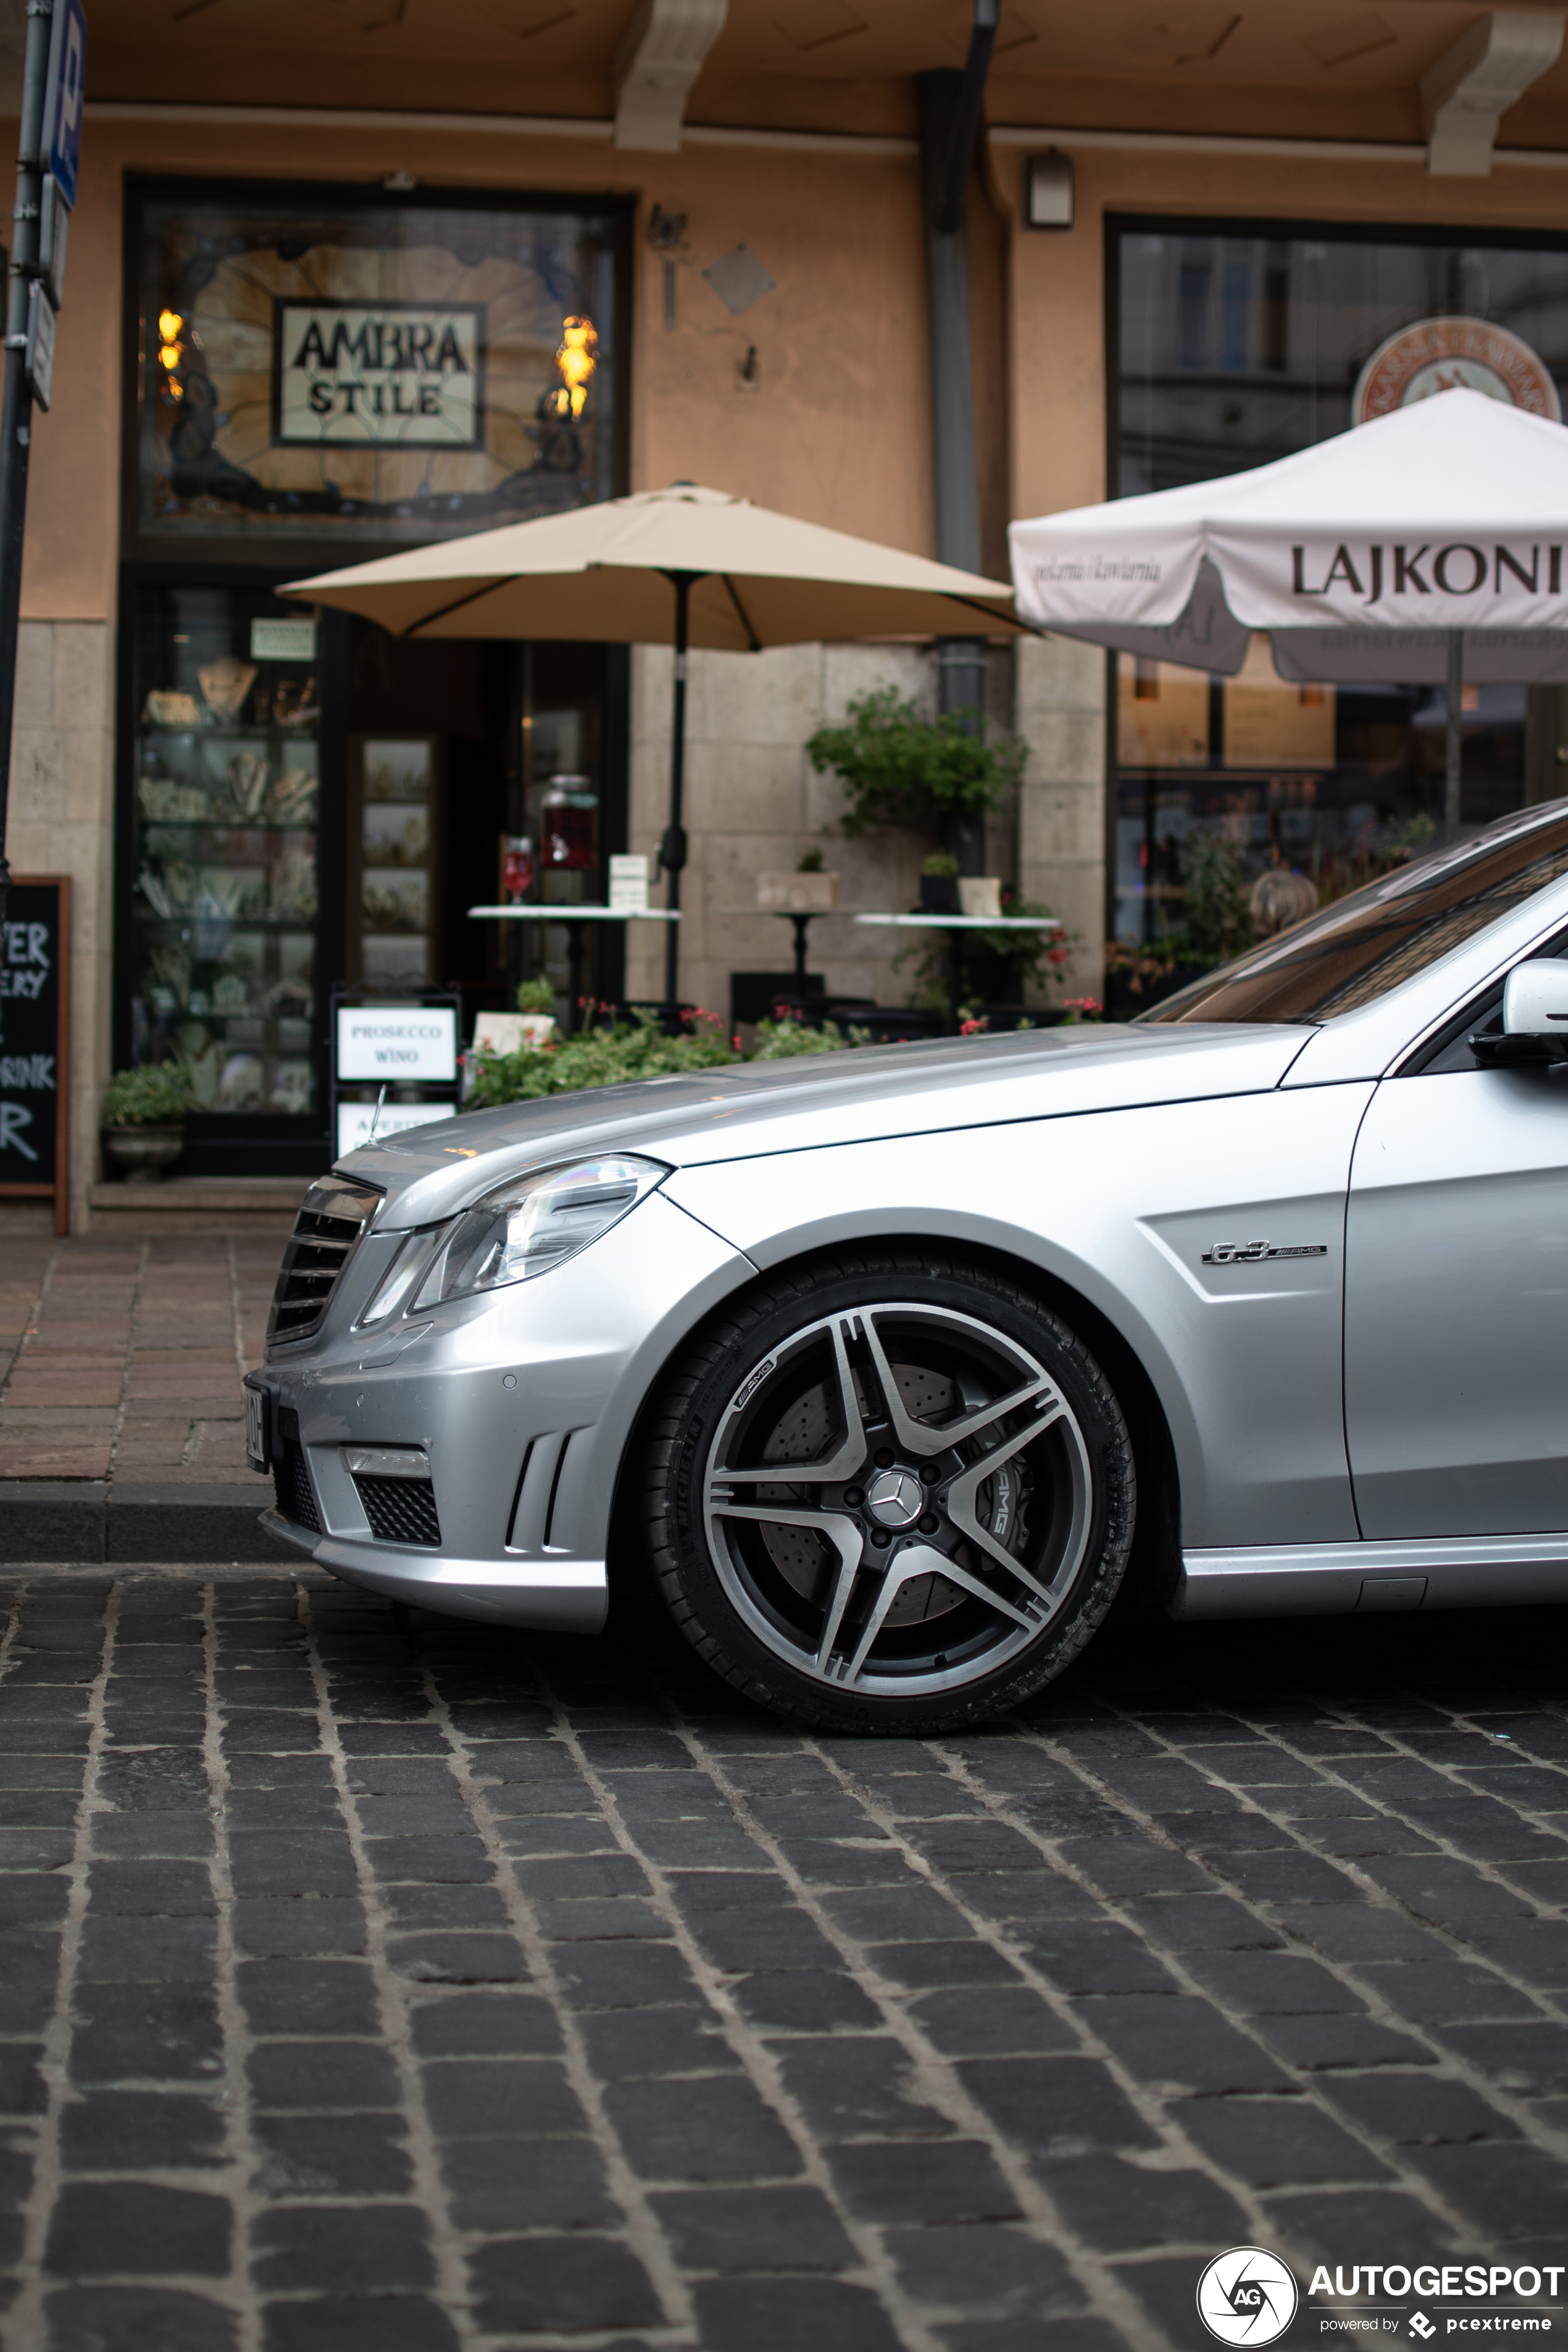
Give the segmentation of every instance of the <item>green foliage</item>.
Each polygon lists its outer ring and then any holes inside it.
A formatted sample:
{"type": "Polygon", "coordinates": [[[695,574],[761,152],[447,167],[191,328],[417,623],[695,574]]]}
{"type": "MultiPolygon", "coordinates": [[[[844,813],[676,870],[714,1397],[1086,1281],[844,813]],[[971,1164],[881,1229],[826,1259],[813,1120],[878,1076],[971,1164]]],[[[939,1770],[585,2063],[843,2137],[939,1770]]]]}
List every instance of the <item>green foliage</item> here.
{"type": "Polygon", "coordinates": [[[826,1021],[820,1029],[810,1028],[796,1020],[786,1018],[776,1020],[763,1020],[755,1024],[756,1045],[750,1059],[759,1061],[823,1054],[841,1050],[848,1042],[836,1023],[826,1021]]]}
{"type": "Polygon", "coordinates": [[[936,878],[953,878],[959,876],[961,869],[958,857],[944,850],[938,850],[931,853],[922,861],[921,875],[936,878]]]}
{"type": "Polygon", "coordinates": [[[508,1055],[482,1052],[470,1055],[471,1087],[465,1108],[496,1108],[505,1103],[752,1060],[762,1061],[828,1053],[869,1043],[868,1032],[852,1027],[847,1035],[832,1022],[816,1030],[795,1020],[763,1021],[756,1025],[756,1046],[751,1057],[742,1055],[713,1015],[698,1013],[696,1032],[673,1038],[662,1034],[652,1013],[642,1013],[631,1024],[584,1032],[569,1039],[508,1055]]]}
{"type": "Polygon", "coordinates": [[[700,1016],[697,1032],[671,1038],[662,1034],[652,1013],[640,1013],[632,1024],[582,1032],[564,1041],[512,1055],[478,1054],[470,1056],[472,1081],[466,1108],[484,1108],[510,1102],[732,1063],[742,1059],[713,1016],[700,1016]]]}
{"type": "Polygon", "coordinates": [[[890,687],[852,700],[846,725],[819,728],[807,741],[806,751],[816,772],[837,772],[849,799],[841,827],[851,837],[881,824],[931,829],[949,817],[979,815],[995,803],[1016,781],[1027,755],[1027,746],[1016,740],[993,745],[965,731],[974,714],[953,710],[929,721],[890,687]]]}
{"type": "Polygon", "coordinates": [[[110,1127],[177,1124],[183,1121],[193,1101],[186,1074],[174,1064],[152,1064],[116,1074],[105,1092],[101,1123],[110,1127]]]}
{"type": "Polygon", "coordinates": [[[1254,944],[1247,875],[1234,848],[1219,831],[1206,828],[1188,834],[1184,858],[1184,876],[1185,887],[1184,960],[1207,969],[1223,962],[1254,944]]]}
{"type": "Polygon", "coordinates": [[[825,870],[825,857],[821,847],[813,845],[805,851],[798,861],[796,871],[803,874],[816,873],[825,870]]]}
{"type": "Polygon", "coordinates": [[[542,976],[521,982],[517,992],[517,1010],[523,1014],[554,1014],[555,992],[550,982],[542,976]]]}

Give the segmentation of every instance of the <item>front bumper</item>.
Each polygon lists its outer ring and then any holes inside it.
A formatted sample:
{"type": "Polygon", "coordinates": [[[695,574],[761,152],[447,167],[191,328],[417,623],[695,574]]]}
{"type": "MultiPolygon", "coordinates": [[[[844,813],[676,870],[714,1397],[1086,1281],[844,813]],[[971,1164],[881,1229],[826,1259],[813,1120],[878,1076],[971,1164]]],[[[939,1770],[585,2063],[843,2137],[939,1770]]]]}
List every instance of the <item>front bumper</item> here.
{"type": "Polygon", "coordinates": [[[556,1632],[593,1633],[602,1630],[607,1610],[607,1573],[604,1559],[531,1563],[458,1559],[437,1554],[413,1554],[400,1547],[380,1547],[317,1536],[287,1519],[275,1508],[262,1513],[262,1524],[271,1535],[305,1553],[330,1572],[395,1601],[455,1616],[556,1632]]]}
{"type": "Polygon", "coordinates": [[[251,1380],[265,1390],[269,1448],[285,1462],[267,1528],[334,1574],[395,1599],[449,1614],[542,1630],[595,1633],[605,1621],[609,1525],[621,1464],[643,1402],[662,1366],[699,1320],[754,1272],[750,1261],[657,1192],[580,1256],[536,1280],[362,1331],[352,1328],[369,1291],[335,1303],[322,1333],[302,1351],[282,1351],[251,1380]],[[420,1448],[427,1456],[436,1542],[390,1542],[373,1531],[377,1502],[347,1465],[350,1448],[420,1448]]]}

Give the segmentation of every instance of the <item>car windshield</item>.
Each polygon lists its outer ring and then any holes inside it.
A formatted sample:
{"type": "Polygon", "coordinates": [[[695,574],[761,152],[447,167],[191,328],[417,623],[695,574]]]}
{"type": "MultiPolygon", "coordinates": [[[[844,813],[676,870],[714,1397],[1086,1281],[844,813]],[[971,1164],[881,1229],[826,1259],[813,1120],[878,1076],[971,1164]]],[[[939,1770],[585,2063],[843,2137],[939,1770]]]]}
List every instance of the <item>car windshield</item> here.
{"type": "Polygon", "coordinates": [[[1568,803],[1559,802],[1505,820],[1463,844],[1429,854],[1366,886],[1246,955],[1204,976],[1140,1017],[1143,1023],[1321,1023],[1368,1005],[1422,971],[1568,871],[1568,803]]]}

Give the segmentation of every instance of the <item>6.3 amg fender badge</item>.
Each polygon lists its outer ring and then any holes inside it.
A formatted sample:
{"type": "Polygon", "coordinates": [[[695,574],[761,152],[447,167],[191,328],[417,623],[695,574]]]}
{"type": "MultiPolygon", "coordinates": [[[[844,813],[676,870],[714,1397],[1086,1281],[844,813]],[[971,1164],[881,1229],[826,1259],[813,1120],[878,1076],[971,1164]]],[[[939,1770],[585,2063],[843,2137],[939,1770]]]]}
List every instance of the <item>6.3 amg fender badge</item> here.
{"type": "Polygon", "coordinates": [[[1215,1244],[1202,1255],[1201,1264],[1219,1265],[1313,1257],[1327,1255],[1327,1244],[1277,1245],[1262,1239],[1243,1244],[1215,1244]]]}

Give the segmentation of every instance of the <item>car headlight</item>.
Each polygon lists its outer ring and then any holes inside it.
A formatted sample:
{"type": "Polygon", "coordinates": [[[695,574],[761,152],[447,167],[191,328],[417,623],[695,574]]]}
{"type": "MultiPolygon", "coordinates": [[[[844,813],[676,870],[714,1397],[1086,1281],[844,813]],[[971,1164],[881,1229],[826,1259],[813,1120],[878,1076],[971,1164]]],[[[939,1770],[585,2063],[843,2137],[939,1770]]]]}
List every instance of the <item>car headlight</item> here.
{"type": "Polygon", "coordinates": [[[384,1319],[411,1297],[415,1312],[447,1300],[516,1284],[540,1276],[585,1248],[613,1226],[668,1174],[666,1165],[630,1156],[614,1156],[566,1163],[512,1179],[437,1231],[411,1235],[360,1319],[363,1325],[384,1319]]]}

